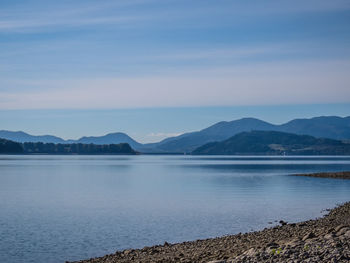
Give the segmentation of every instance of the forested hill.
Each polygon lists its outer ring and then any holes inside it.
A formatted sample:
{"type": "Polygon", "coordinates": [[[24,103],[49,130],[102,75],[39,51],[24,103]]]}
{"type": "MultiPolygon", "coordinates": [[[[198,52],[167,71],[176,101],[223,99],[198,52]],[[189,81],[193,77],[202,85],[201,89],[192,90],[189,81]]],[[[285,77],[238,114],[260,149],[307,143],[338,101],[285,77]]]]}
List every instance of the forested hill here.
{"type": "Polygon", "coordinates": [[[253,131],[251,132],[242,132],[224,141],[209,143],[202,146],[193,151],[192,154],[226,155],[279,155],[283,154],[292,155],[350,155],[350,144],[337,140],[322,138],[316,138],[311,136],[272,131],[253,131]]]}
{"type": "Polygon", "coordinates": [[[9,154],[134,154],[138,153],[131,148],[129,144],[125,143],[115,144],[102,145],[88,144],[75,143],[71,144],[65,144],[43,143],[39,142],[35,143],[27,142],[29,143],[19,143],[3,139],[0,139],[0,153],[4,154],[8,153],[9,154]]]}

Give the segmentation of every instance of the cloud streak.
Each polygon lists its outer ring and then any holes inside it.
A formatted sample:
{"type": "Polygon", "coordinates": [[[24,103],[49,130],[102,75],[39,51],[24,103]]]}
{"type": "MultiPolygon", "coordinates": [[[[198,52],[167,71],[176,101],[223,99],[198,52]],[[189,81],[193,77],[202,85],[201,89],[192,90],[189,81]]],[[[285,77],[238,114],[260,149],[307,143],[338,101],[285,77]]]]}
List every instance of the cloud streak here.
{"type": "MultiPolygon", "coordinates": [[[[260,16],[303,13],[308,12],[341,11],[350,9],[350,1],[340,0],[327,1],[323,0],[269,1],[233,2],[222,1],[219,5],[214,5],[208,1],[201,1],[189,3],[186,1],[167,1],[151,0],[145,1],[137,0],[129,1],[105,1],[98,4],[87,1],[76,1],[63,4],[57,4],[48,9],[43,9],[41,4],[26,6],[17,10],[13,8],[4,8],[2,13],[0,13],[0,32],[8,32],[21,33],[35,31],[53,30],[59,28],[68,28],[107,25],[113,25],[144,26],[145,21],[152,21],[156,23],[163,21],[176,21],[180,19],[206,18],[214,12],[232,16],[239,18],[249,16],[253,18],[260,16]],[[144,7],[146,12],[139,12],[138,7],[144,7]]],[[[202,25],[194,23],[186,26],[197,27],[202,25]]],[[[173,25],[177,26],[178,22],[173,25]]],[[[208,23],[204,23],[206,27],[208,23]]]]}
{"type": "Polygon", "coordinates": [[[51,5],[49,9],[42,9],[41,5],[30,8],[26,6],[22,9],[15,11],[11,8],[3,10],[0,14],[0,32],[12,32],[19,33],[35,31],[39,31],[57,28],[68,28],[105,25],[126,25],[139,20],[149,19],[149,16],[139,15],[132,15],[132,12],[123,12],[123,8],[144,3],[144,1],[131,0],[131,1],[106,2],[100,3],[98,5],[89,3],[88,1],[81,2],[74,5],[70,4],[60,5],[51,5]],[[115,10],[115,12],[111,14],[105,12],[109,10],[115,10]]]}
{"type": "Polygon", "coordinates": [[[98,25],[113,25],[117,24],[122,25],[126,25],[133,21],[138,21],[147,17],[133,16],[119,16],[115,17],[100,17],[78,18],[63,18],[55,20],[56,19],[39,19],[17,20],[12,20],[0,21],[0,31],[8,32],[9,31],[23,32],[25,30],[43,30],[48,29],[54,27],[76,27],[98,25]]]}
{"type": "Polygon", "coordinates": [[[350,102],[349,75],[350,61],[316,61],[307,63],[283,63],[263,64],[246,67],[221,68],[216,70],[198,71],[181,76],[148,77],[131,79],[125,78],[78,79],[68,80],[47,80],[37,81],[37,90],[15,92],[9,91],[0,93],[0,109],[61,109],[65,108],[80,109],[93,108],[97,109],[116,108],[169,107],[204,106],[263,105],[321,103],[343,103],[350,102]]]}

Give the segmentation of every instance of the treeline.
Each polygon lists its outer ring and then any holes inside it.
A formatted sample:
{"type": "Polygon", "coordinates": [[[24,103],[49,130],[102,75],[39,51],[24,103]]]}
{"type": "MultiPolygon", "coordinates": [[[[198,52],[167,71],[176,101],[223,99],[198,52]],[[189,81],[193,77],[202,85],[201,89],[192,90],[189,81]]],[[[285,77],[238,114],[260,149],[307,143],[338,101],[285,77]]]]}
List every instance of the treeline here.
{"type": "Polygon", "coordinates": [[[126,143],[105,145],[87,144],[76,143],[72,144],[63,144],[45,143],[39,142],[35,143],[29,142],[23,143],[19,143],[3,139],[0,139],[0,153],[7,153],[12,154],[16,153],[31,154],[136,154],[136,152],[131,148],[129,144],[126,143]]]}
{"type": "Polygon", "coordinates": [[[21,144],[19,143],[4,139],[1,139],[0,137],[0,153],[23,153],[23,148],[21,144]]]}

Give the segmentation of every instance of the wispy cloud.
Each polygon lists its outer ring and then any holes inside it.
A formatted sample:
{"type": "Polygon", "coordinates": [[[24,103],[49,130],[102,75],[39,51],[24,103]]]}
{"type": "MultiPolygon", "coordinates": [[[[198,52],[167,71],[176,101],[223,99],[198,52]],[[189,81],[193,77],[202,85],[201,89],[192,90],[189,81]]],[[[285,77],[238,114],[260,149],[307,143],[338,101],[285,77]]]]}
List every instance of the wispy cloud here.
{"type": "MultiPolygon", "coordinates": [[[[125,1],[99,3],[93,2],[69,2],[48,8],[29,5],[23,8],[0,13],[0,32],[12,32],[63,29],[64,34],[44,34],[33,37],[25,35],[22,42],[11,36],[0,47],[3,51],[0,55],[0,109],[35,108],[121,108],[144,107],[236,105],[260,104],[345,102],[349,96],[349,50],[344,40],[348,31],[342,31],[339,38],[327,46],[318,39],[319,33],[309,39],[298,39],[298,35],[307,36],[314,28],[323,31],[314,23],[310,30],[295,33],[296,38],[280,41],[285,36],[283,28],[276,28],[276,39],[262,38],[261,42],[253,37],[261,31],[260,24],[250,31],[253,40],[235,41],[245,37],[245,22],[255,19],[255,12],[259,15],[307,12],[322,12],[349,9],[349,1],[300,0],[292,1],[239,1],[222,1],[215,5],[210,1],[140,1],[125,1]],[[126,30],[119,36],[115,25],[142,25],[146,20],[157,21],[155,28],[161,27],[161,31],[126,30]],[[94,28],[94,26],[113,25],[112,30],[87,36],[84,29],[82,35],[66,33],[65,29],[76,27],[94,28]],[[168,26],[193,27],[197,24],[205,27],[218,26],[221,34],[211,37],[211,33],[216,34],[216,30],[183,31],[178,29],[168,30],[168,26]],[[243,34],[235,36],[226,26],[226,21],[235,26],[231,19],[235,12],[244,18],[243,23],[236,26],[243,34]],[[215,24],[208,15],[211,11],[218,20],[225,16],[227,20],[215,24]],[[197,33],[203,40],[192,37],[191,33],[197,33]],[[179,17],[192,18],[183,22],[179,17]],[[171,23],[163,25],[165,19],[171,23]],[[183,33],[180,37],[175,33],[183,33]],[[203,20],[196,20],[197,16],[203,20]]],[[[271,22],[268,18],[264,29],[271,29],[271,22]]],[[[330,28],[338,30],[338,22],[330,28]]],[[[293,20],[286,23],[290,28],[293,20]]]]}
{"type": "Polygon", "coordinates": [[[9,8],[0,13],[0,32],[18,32],[43,30],[66,27],[77,27],[99,25],[121,25],[149,18],[149,16],[145,16],[140,14],[136,15],[131,12],[127,12],[119,11],[120,8],[130,7],[131,6],[144,3],[144,1],[131,0],[131,1],[112,1],[101,2],[98,4],[85,1],[83,2],[76,2],[73,4],[58,4],[45,9],[39,7],[42,6],[35,6],[31,8],[27,6],[18,9],[9,8]],[[116,12],[106,12],[109,10],[113,10],[116,12]]]}
{"type": "Polygon", "coordinates": [[[106,17],[68,18],[63,17],[59,19],[53,19],[55,18],[47,19],[38,19],[16,20],[12,20],[0,21],[0,31],[13,31],[20,32],[24,30],[43,30],[54,27],[76,27],[98,25],[116,25],[114,24],[124,25],[133,21],[138,21],[146,18],[147,17],[135,16],[121,16],[110,17],[106,17]]]}
{"type": "Polygon", "coordinates": [[[27,33],[31,33],[45,31],[51,31],[49,32],[70,28],[75,28],[93,26],[117,26],[121,28],[127,27],[129,28],[135,26],[135,24],[141,25],[143,21],[144,22],[152,19],[152,17],[147,15],[115,15],[117,16],[97,17],[66,18],[54,19],[41,19],[5,20],[0,21],[0,32],[27,33]]]}
{"type": "Polygon", "coordinates": [[[332,1],[324,0],[296,0],[292,1],[286,0],[272,0],[268,1],[250,1],[240,6],[242,12],[244,10],[252,14],[262,14],[266,15],[277,14],[300,13],[313,12],[336,11],[348,9],[350,8],[350,3],[346,0],[336,0],[332,1]]]}
{"type": "MultiPolygon", "coordinates": [[[[145,59],[157,61],[179,61],[202,60],[220,60],[248,58],[255,58],[259,57],[287,55],[300,54],[305,54],[310,52],[310,43],[306,42],[290,43],[266,43],[258,45],[234,46],[227,47],[205,48],[198,48],[186,49],[178,50],[166,53],[159,52],[150,56],[146,56],[140,58],[145,59]]],[[[316,47],[320,50],[327,51],[326,49],[319,46],[316,47]]]]}
{"type": "Polygon", "coordinates": [[[269,105],[307,103],[337,103],[350,102],[349,75],[350,61],[314,61],[307,63],[268,63],[246,67],[237,67],[204,71],[190,72],[186,75],[178,76],[134,78],[130,79],[120,78],[85,79],[67,80],[43,80],[38,84],[42,89],[16,92],[8,91],[0,93],[1,102],[0,109],[13,109],[94,108],[124,108],[157,107],[209,106],[256,105],[269,105]]]}
{"type": "Polygon", "coordinates": [[[58,2],[49,8],[45,8],[40,3],[28,5],[4,8],[0,14],[0,32],[17,32],[17,33],[60,28],[64,27],[67,28],[97,25],[136,25],[143,26],[145,21],[153,21],[159,24],[162,20],[163,21],[175,21],[174,26],[182,26],[181,19],[203,18],[199,24],[196,23],[186,24],[187,27],[208,26],[208,16],[214,13],[220,13],[224,15],[229,15],[238,19],[249,16],[253,19],[257,16],[276,15],[311,12],[317,12],[345,10],[350,9],[350,2],[345,0],[301,0],[289,1],[285,0],[273,1],[220,1],[220,4],[213,5],[210,1],[194,1],[190,3],[182,0],[178,1],[142,0],[132,0],[128,1],[100,1],[97,3],[88,1],[58,2]],[[144,12],[139,12],[137,7],[145,7],[144,12]]]}

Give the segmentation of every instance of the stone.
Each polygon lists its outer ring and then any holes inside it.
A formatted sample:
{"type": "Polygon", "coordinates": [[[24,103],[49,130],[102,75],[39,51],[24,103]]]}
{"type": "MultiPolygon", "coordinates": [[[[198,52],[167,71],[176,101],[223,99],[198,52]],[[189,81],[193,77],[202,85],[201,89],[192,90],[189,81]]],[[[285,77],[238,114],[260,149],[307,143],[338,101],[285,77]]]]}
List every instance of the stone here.
{"type": "Polygon", "coordinates": [[[251,256],[253,256],[255,253],[255,249],[253,248],[250,249],[244,252],[244,255],[251,256]]]}
{"type": "Polygon", "coordinates": [[[281,220],[278,222],[282,225],[287,225],[287,222],[286,222],[282,220],[281,220]]]}
{"type": "Polygon", "coordinates": [[[306,241],[308,239],[316,237],[314,233],[312,232],[309,233],[302,238],[302,241],[306,241]]]}
{"type": "Polygon", "coordinates": [[[294,239],[290,241],[285,244],[288,248],[289,246],[289,248],[298,246],[300,243],[301,242],[297,239],[294,239]]]}
{"type": "Polygon", "coordinates": [[[324,237],[324,239],[328,239],[326,240],[332,239],[335,235],[332,233],[328,234],[327,233],[324,237]]]}
{"type": "Polygon", "coordinates": [[[343,228],[347,226],[344,225],[340,225],[335,228],[335,232],[337,232],[343,228]]]}
{"type": "Polygon", "coordinates": [[[344,237],[349,238],[350,240],[350,230],[349,230],[344,233],[344,237]]]}
{"type": "Polygon", "coordinates": [[[336,234],[336,236],[340,236],[344,234],[348,231],[350,230],[349,228],[345,227],[341,228],[336,234]]]}
{"type": "Polygon", "coordinates": [[[280,245],[274,242],[272,242],[268,244],[267,245],[266,247],[271,249],[276,248],[280,247],[278,246],[280,245]]]}

